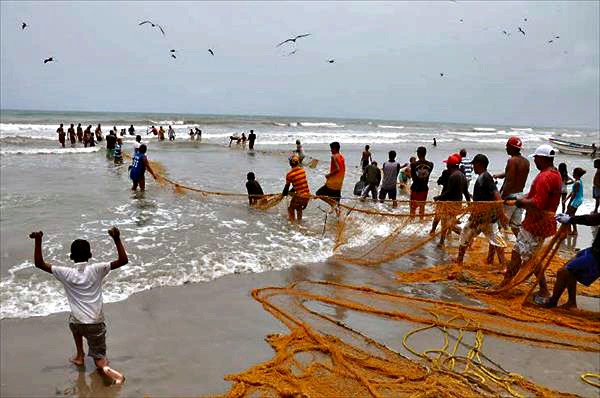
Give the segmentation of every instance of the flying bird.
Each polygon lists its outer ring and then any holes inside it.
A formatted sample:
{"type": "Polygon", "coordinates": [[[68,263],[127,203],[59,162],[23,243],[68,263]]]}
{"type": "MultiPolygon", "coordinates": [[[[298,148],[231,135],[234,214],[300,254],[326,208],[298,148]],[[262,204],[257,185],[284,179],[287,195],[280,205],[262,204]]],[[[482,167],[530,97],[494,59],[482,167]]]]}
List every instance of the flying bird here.
{"type": "Polygon", "coordinates": [[[527,22],[529,20],[526,18],[524,18],[524,21],[527,22]]]}
{"type": "Polygon", "coordinates": [[[336,61],[333,59],[328,59],[327,62],[329,63],[333,63],[336,61]]]}
{"type": "Polygon", "coordinates": [[[22,22],[22,30],[23,30],[27,27],[29,26],[24,22],[22,22]]]}
{"type": "Polygon", "coordinates": [[[175,54],[171,54],[171,57],[174,59],[176,59],[176,55],[175,54]]]}
{"type": "Polygon", "coordinates": [[[459,20],[461,23],[464,22],[462,18],[459,20]]]}
{"type": "Polygon", "coordinates": [[[550,40],[549,39],[548,44],[553,43],[554,40],[550,40]]]}
{"type": "Polygon", "coordinates": [[[553,38],[558,39],[561,37],[559,36],[558,35],[553,38]]]}
{"type": "Polygon", "coordinates": [[[209,48],[208,51],[211,55],[212,56],[214,56],[214,54],[213,50],[209,48]]]}
{"type": "Polygon", "coordinates": [[[295,43],[297,39],[306,37],[311,35],[310,33],[308,34],[304,34],[295,36],[294,38],[290,38],[276,45],[278,46],[275,47],[278,47],[284,44],[289,42],[293,42],[295,43]]]}
{"type": "Polygon", "coordinates": [[[286,55],[286,56],[290,56],[295,54],[297,51],[298,50],[294,50],[292,51],[287,54],[286,55]]]}
{"type": "Polygon", "coordinates": [[[171,49],[170,51],[171,53],[175,53],[177,51],[175,49],[171,49]]]}
{"type": "Polygon", "coordinates": [[[444,73],[440,73],[440,76],[443,77],[444,77],[444,73]]]}
{"type": "Polygon", "coordinates": [[[165,35],[165,32],[161,25],[153,23],[153,22],[149,20],[146,20],[141,22],[137,25],[141,26],[145,24],[150,24],[153,28],[158,27],[162,34],[165,35]]]}
{"type": "Polygon", "coordinates": [[[51,57],[43,60],[44,64],[51,62],[54,62],[55,61],[53,57],[51,57]]]}
{"type": "Polygon", "coordinates": [[[518,27],[519,32],[520,32],[524,35],[526,35],[525,31],[520,27],[518,27]]]}
{"type": "Polygon", "coordinates": [[[506,35],[506,36],[510,36],[511,35],[510,32],[506,31],[507,30],[502,30],[502,33],[506,35]]]}

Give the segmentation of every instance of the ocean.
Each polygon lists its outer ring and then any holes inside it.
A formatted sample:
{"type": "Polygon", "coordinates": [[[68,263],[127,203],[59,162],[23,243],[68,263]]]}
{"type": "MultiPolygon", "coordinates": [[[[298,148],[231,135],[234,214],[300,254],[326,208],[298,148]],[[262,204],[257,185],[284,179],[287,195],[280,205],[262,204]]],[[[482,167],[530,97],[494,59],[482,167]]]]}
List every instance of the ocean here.
{"type": "MultiPolygon", "coordinates": [[[[510,135],[522,137],[527,155],[551,137],[600,146],[598,129],[432,123],[384,120],[259,116],[132,113],[4,111],[0,113],[0,259],[0,318],[24,318],[69,310],[59,282],[33,266],[33,243],[27,236],[33,230],[44,230],[44,260],[55,265],[68,265],[70,243],[79,237],[90,240],[94,262],[113,261],[117,255],[106,231],[112,225],[119,226],[130,260],[129,264],[107,277],[104,290],[105,302],[125,300],[134,293],[162,286],[208,281],[230,273],[252,273],[289,268],[293,265],[324,261],[331,255],[333,244],[331,229],[323,233],[325,204],[313,201],[306,210],[304,227],[289,226],[284,204],[265,212],[249,208],[244,197],[182,195],[160,186],[148,178],[145,194],[131,192],[126,165],[116,166],[105,158],[104,141],[91,148],[59,146],[56,131],[59,123],[96,127],[99,122],[105,135],[113,125],[119,130],[132,124],[148,146],[148,159],[160,162],[172,180],[211,191],[245,193],[246,172],[253,171],[266,193],[282,192],[288,167],[287,160],[297,139],[302,140],[307,156],[320,160],[316,169],[306,168],[312,193],[322,185],[329,166],[329,142],[340,141],[348,169],[342,195],[349,196],[360,175],[359,162],[361,149],[368,144],[379,164],[387,159],[387,151],[396,150],[400,163],[407,162],[420,144],[428,148],[428,156],[435,164],[430,197],[439,189],[434,182],[443,169],[442,159],[464,147],[471,157],[484,152],[490,159],[490,171],[502,171],[506,163],[505,142],[510,135]],[[254,152],[235,144],[229,147],[229,136],[251,130],[256,131],[257,139],[254,152]],[[148,131],[149,125],[173,126],[177,134],[175,142],[158,142],[148,131]],[[197,127],[203,130],[202,141],[189,141],[188,130],[197,127]]],[[[591,158],[559,154],[556,162],[566,162],[570,171],[578,166],[588,170],[584,178],[585,199],[579,213],[592,211],[591,187],[594,171],[591,158]]],[[[365,239],[384,230],[384,224],[365,225],[365,239]]],[[[134,137],[126,135],[124,149],[131,151],[134,137]]],[[[368,204],[377,208],[390,210],[387,204],[368,204]]],[[[533,169],[529,176],[529,183],[537,172],[533,169]]]]}

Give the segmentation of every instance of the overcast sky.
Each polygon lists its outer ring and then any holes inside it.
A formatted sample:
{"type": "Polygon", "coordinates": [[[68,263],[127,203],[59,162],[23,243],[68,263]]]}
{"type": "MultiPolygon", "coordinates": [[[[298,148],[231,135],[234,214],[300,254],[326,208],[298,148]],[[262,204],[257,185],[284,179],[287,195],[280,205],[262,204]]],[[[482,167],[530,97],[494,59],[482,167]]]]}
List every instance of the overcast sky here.
{"type": "Polygon", "coordinates": [[[598,126],[600,105],[599,2],[482,2],[460,1],[359,3],[325,2],[211,2],[4,2],[0,2],[1,71],[0,98],[3,109],[176,112],[181,113],[325,116],[409,120],[471,122],[555,126],[598,126]],[[294,44],[275,48],[277,43],[293,35],[312,33],[294,44]],[[148,25],[137,26],[145,18],[163,25],[166,37],[148,25]],[[41,60],[52,55],[58,62],[44,65],[41,60]],[[177,49],[177,59],[170,59],[169,49],[177,49]],[[297,48],[297,53],[289,57],[284,54],[297,48]],[[22,32],[23,20],[30,26],[22,32]],[[526,37],[517,30],[519,26],[525,30],[526,37]],[[215,49],[213,58],[206,49],[215,49]]]}

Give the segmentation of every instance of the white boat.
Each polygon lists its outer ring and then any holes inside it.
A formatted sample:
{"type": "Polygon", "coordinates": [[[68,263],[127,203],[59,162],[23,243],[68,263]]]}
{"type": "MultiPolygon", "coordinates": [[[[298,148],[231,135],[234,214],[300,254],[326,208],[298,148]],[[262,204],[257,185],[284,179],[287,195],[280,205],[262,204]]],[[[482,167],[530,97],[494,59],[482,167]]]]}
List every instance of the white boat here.
{"type": "Polygon", "coordinates": [[[567,154],[581,155],[588,156],[594,156],[598,153],[597,148],[594,144],[590,145],[571,142],[555,138],[549,138],[549,141],[561,152],[567,154]]]}

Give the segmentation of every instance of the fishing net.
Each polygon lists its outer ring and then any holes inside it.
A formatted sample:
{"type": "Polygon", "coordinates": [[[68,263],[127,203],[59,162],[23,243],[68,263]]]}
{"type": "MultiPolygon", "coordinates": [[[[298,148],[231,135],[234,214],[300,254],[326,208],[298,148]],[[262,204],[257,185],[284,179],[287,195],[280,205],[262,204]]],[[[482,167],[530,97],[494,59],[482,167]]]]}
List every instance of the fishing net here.
{"type": "MultiPolygon", "coordinates": [[[[547,220],[554,223],[552,214],[534,214],[537,222],[527,227],[533,236],[545,236],[538,245],[528,245],[532,252],[518,267],[508,267],[517,237],[511,235],[501,202],[421,202],[399,201],[395,207],[343,197],[342,203],[325,212],[324,234],[329,233],[334,241],[331,262],[354,267],[391,267],[396,269],[395,279],[385,288],[380,285],[361,286],[325,281],[300,281],[285,287],[268,287],[254,290],[251,295],[270,313],[288,327],[289,334],[268,336],[267,341],[275,351],[273,359],[226,378],[234,383],[227,397],[302,397],[321,396],[338,397],[361,396],[387,397],[564,396],[570,395],[548,389],[508,370],[484,354],[486,336],[536,347],[596,353],[600,352],[600,312],[541,308],[531,302],[532,291],[544,276],[552,286],[557,272],[572,254],[564,249],[567,227],[549,232],[547,220]],[[330,313],[332,309],[370,317],[375,322],[395,322],[398,330],[414,325],[404,333],[401,347],[391,347],[370,337],[368,332],[355,329],[330,313]],[[402,288],[428,285],[442,285],[460,294],[460,300],[426,298],[402,288]],[[435,346],[424,349],[418,348],[412,343],[416,335],[430,334],[427,338],[435,346]],[[402,272],[406,263],[419,264],[419,268],[402,272]],[[466,253],[461,265],[456,260],[460,251],[466,253]],[[425,253],[436,252],[437,260],[433,261],[425,253]],[[411,354],[410,358],[400,353],[401,348],[411,354]]],[[[175,182],[161,174],[158,179],[161,185],[171,187],[175,192],[227,200],[249,198],[245,194],[209,191],[175,182]]],[[[253,207],[263,210],[275,209],[285,198],[280,194],[259,196],[253,207]]],[[[600,282],[580,288],[579,294],[600,298],[600,282]]],[[[598,383],[597,369],[591,369],[580,378],[591,386],[598,383]]],[[[331,204],[331,198],[313,197],[311,201],[323,200],[331,204]]]]}

